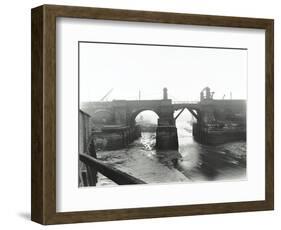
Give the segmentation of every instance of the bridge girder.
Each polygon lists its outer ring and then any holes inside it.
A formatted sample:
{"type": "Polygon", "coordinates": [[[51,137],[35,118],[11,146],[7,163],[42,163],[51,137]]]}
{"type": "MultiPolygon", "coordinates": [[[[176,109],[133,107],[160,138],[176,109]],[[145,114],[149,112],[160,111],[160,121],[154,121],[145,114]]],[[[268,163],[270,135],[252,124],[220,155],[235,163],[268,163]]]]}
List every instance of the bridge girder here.
{"type": "Polygon", "coordinates": [[[178,118],[185,109],[184,107],[180,112],[176,115],[175,120],[178,118]]]}
{"type": "Polygon", "coordinates": [[[198,120],[198,114],[194,112],[195,111],[189,108],[187,108],[192,115],[198,120]]]}

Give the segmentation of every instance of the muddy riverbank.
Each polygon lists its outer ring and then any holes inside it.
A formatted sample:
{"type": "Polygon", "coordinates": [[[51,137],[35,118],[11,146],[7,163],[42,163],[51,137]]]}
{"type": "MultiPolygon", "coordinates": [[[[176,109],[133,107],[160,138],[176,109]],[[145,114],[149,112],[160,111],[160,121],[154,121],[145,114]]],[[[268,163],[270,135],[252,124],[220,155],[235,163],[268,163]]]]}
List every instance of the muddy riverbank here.
{"type": "MultiPolygon", "coordinates": [[[[202,145],[193,140],[191,130],[178,128],[179,147],[179,151],[158,151],[154,148],[155,144],[155,133],[151,132],[142,132],[142,136],[131,144],[126,148],[120,150],[110,151],[100,151],[96,153],[98,158],[127,173],[143,180],[148,183],[196,182],[224,180],[241,180],[246,179],[246,142],[236,142],[215,146],[202,145]],[[179,163],[175,164],[176,160],[179,163]]],[[[114,185],[114,183],[100,174],[98,174],[98,182],[97,186],[114,185]]]]}

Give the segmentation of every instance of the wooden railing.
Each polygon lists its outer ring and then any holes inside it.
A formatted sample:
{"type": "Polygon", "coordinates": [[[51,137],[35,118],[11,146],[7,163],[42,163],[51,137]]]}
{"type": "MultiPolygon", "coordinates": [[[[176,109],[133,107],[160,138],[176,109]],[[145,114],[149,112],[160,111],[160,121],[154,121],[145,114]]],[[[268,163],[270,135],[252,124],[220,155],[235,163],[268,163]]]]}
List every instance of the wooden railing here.
{"type": "MultiPolygon", "coordinates": [[[[90,181],[90,185],[93,185],[97,180],[96,176],[96,172],[98,172],[102,174],[114,182],[119,185],[140,184],[145,184],[145,182],[128,174],[117,169],[89,155],[85,154],[79,154],[79,158],[81,162],[82,162],[86,165],[87,171],[87,175],[92,183],[90,181]]],[[[81,177],[86,177],[85,173],[84,176],[81,177]]]]}

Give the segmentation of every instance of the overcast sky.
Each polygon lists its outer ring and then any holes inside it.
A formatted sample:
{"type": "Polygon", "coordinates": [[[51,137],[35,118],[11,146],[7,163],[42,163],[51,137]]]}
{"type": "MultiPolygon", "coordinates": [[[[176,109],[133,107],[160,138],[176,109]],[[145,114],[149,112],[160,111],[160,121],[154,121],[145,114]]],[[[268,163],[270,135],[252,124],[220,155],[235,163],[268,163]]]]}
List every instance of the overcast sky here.
{"type": "Polygon", "coordinates": [[[137,100],[139,95],[139,89],[141,92],[141,99],[162,99],[162,89],[167,86],[168,90],[169,98],[178,101],[199,100],[200,92],[204,87],[209,86],[215,93],[214,98],[221,99],[225,93],[225,99],[230,97],[231,91],[233,99],[247,99],[247,50],[199,48],[166,47],[138,45],[104,44],[88,43],[80,43],[80,101],[98,101],[113,87],[113,91],[106,100],[118,99],[137,100]]]}

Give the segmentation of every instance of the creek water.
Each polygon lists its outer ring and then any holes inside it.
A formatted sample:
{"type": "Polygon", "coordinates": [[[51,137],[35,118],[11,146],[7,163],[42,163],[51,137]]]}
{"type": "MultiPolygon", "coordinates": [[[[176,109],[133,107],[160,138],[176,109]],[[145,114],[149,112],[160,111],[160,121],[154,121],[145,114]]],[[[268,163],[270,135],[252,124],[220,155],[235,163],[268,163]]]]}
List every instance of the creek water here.
{"type": "MultiPolygon", "coordinates": [[[[178,127],[179,151],[158,151],[154,148],[156,140],[156,134],[149,132],[142,132],[142,136],[137,140],[131,144],[126,149],[111,151],[102,151],[97,153],[98,158],[116,167],[149,183],[169,183],[183,181],[194,182],[226,180],[246,180],[246,142],[234,142],[216,146],[209,146],[200,144],[193,140],[191,125],[186,127],[178,127]],[[177,164],[172,163],[174,158],[178,159],[177,164]]],[[[98,173],[98,182],[97,186],[112,185],[115,183],[98,173]]]]}

